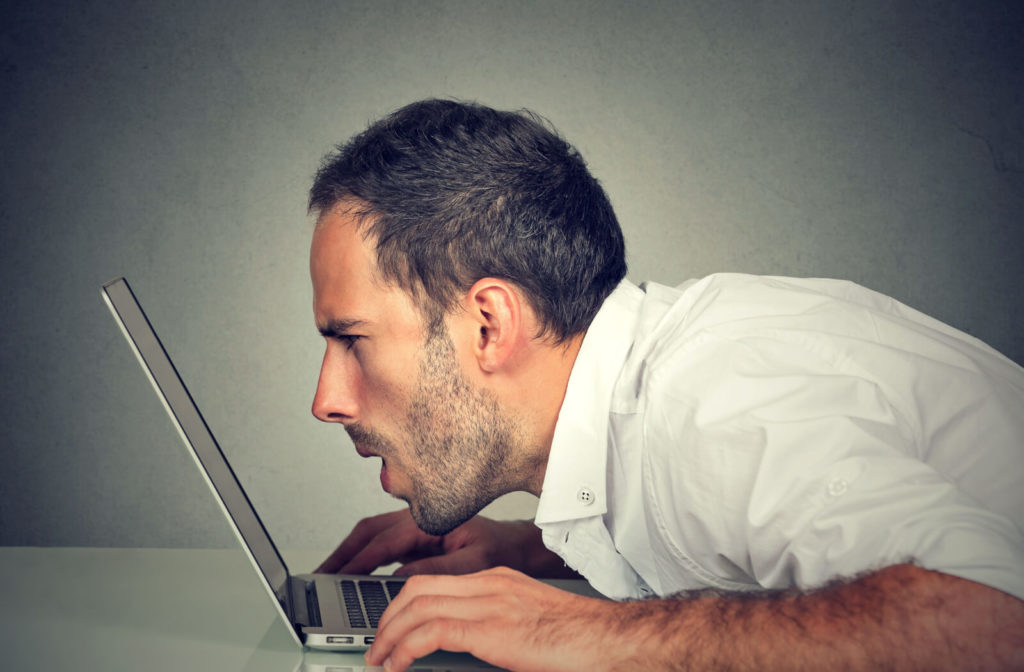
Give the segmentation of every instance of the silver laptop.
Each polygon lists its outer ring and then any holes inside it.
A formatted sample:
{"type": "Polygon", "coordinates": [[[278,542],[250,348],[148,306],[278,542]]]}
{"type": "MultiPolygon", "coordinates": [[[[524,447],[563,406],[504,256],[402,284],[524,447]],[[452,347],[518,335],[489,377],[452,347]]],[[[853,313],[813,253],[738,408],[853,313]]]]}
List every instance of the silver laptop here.
{"type": "Polygon", "coordinates": [[[334,650],[365,650],[373,642],[376,626],[384,609],[401,587],[404,580],[396,577],[315,574],[291,575],[276,547],[262,523],[125,279],[121,278],[102,285],[103,296],[215,496],[257,573],[296,642],[312,648],[334,650]]]}

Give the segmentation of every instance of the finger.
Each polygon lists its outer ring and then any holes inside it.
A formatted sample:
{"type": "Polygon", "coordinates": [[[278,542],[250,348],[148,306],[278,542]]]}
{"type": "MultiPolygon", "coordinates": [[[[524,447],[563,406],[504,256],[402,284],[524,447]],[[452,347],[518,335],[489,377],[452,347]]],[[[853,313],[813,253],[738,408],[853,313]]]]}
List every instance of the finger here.
{"type": "Polygon", "coordinates": [[[458,550],[448,554],[431,556],[406,562],[393,573],[397,576],[411,576],[421,574],[438,574],[461,575],[477,572],[488,568],[485,561],[479,552],[470,547],[458,550]]]}
{"type": "Polygon", "coordinates": [[[384,664],[388,670],[403,670],[414,660],[437,650],[468,652],[498,667],[523,670],[580,669],[599,667],[602,660],[607,660],[607,652],[596,646],[604,637],[578,637],[580,633],[589,632],[594,620],[600,622],[608,617],[599,615],[608,603],[564,592],[509,570],[495,570],[464,577],[414,577],[408,582],[417,594],[400,606],[393,603],[378,629],[376,639],[365,659],[370,665],[384,664]],[[551,617],[551,623],[576,632],[578,636],[538,638],[540,621],[545,614],[551,617]],[[477,594],[464,595],[432,594],[428,591],[447,586],[477,594]]]}
{"type": "Polygon", "coordinates": [[[409,515],[407,509],[401,510],[375,516],[361,520],[341,543],[320,565],[314,572],[319,573],[334,573],[347,563],[375,537],[383,530],[400,523],[404,517],[409,515]]]}
{"type": "Polygon", "coordinates": [[[423,597],[465,598],[494,596],[498,594],[516,590],[518,586],[519,578],[529,582],[535,581],[506,568],[496,568],[479,572],[459,576],[449,575],[419,575],[410,577],[400,592],[389,605],[382,616],[378,628],[383,628],[394,618],[405,610],[415,599],[423,597]]]}
{"type": "Polygon", "coordinates": [[[485,648],[486,638],[482,636],[483,628],[475,626],[501,616],[503,601],[497,600],[491,595],[465,597],[446,595],[421,595],[412,601],[408,608],[402,610],[386,624],[382,621],[377,631],[374,644],[365,656],[370,665],[381,665],[387,658],[396,669],[401,669],[416,659],[437,650],[474,652],[475,649],[485,648]]]}
{"type": "Polygon", "coordinates": [[[418,659],[440,650],[451,652],[466,652],[482,657],[464,642],[474,639],[465,632],[474,626],[466,620],[453,618],[454,619],[440,619],[428,622],[410,632],[400,645],[390,649],[385,657],[378,663],[373,662],[368,651],[366,658],[368,665],[380,664],[389,672],[403,672],[418,659]]]}
{"type": "Polygon", "coordinates": [[[382,531],[371,540],[337,571],[341,573],[358,574],[369,573],[378,567],[410,558],[417,558],[440,551],[441,539],[426,534],[414,527],[399,524],[382,531]]]}

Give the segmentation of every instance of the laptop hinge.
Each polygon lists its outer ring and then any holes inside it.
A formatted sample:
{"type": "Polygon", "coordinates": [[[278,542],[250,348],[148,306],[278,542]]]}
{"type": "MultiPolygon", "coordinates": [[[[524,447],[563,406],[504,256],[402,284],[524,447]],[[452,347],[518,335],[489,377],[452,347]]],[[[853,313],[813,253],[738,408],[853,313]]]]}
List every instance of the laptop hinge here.
{"type": "MultiPolygon", "coordinates": [[[[304,626],[316,625],[319,620],[319,613],[312,616],[309,612],[310,606],[310,597],[309,593],[312,589],[315,595],[315,588],[313,583],[293,576],[287,580],[288,601],[289,605],[286,609],[293,623],[304,626]]],[[[316,604],[315,596],[312,602],[316,604]]]]}

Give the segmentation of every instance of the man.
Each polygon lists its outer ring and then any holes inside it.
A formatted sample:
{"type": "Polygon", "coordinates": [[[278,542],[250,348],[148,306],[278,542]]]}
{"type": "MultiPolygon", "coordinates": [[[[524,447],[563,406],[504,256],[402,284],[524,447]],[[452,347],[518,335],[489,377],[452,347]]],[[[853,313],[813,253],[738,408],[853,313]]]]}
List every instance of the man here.
{"type": "Polygon", "coordinates": [[[674,289],[626,282],[622,234],[606,197],[573,149],[530,115],[435,99],[410,105],[372,126],[325,160],[311,189],[310,208],[318,217],[311,250],[315,321],[327,344],[312,412],[321,420],[343,424],[360,455],[382,457],[381,487],[409,503],[409,509],[364,520],[319,569],[360,573],[397,560],[412,577],[383,619],[367,662],[398,671],[434,649],[465,651],[510,669],[969,669],[1024,668],[1024,455],[1024,371],[982,343],[884,297],[846,282],[716,275],[674,289]],[[535,522],[491,521],[474,515],[499,495],[520,489],[540,496],[535,522]],[[614,602],[568,594],[529,577],[563,576],[577,571],[614,602]]]}

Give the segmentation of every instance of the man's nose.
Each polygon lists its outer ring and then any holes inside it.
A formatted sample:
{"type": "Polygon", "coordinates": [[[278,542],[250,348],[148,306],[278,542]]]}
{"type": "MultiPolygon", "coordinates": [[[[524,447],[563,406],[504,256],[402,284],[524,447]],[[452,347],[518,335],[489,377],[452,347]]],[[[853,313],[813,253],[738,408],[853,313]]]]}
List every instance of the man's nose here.
{"type": "Polygon", "coordinates": [[[332,356],[332,348],[328,345],[322,364],[316,392],[311,410],[315,417],[324,422],[345,422],[356,419],[358,411],[355,390],[355,381],[350,364],[343,361],[344,358],[332,356]]]}

